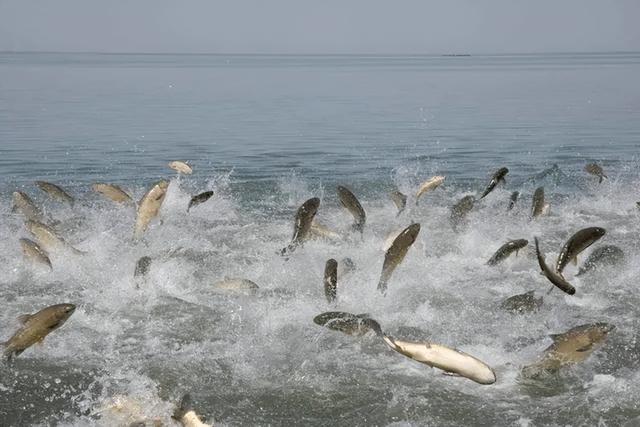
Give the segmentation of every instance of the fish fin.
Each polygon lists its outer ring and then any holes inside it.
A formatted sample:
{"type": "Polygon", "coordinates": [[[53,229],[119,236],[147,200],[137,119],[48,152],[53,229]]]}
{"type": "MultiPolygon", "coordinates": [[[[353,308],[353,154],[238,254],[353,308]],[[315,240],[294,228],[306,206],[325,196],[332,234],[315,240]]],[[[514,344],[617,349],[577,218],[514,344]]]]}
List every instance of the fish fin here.
{"type": "Polygon", "coordinates": [[[582,347],[575,350],[578,352],[585,352],[591,350],[593,348],[593,344],[592,343],[582,347]]]}
{"type": "Polygon", "coordinates": [[[571,261],[574,266],[577,266],[578,264],[578,256],[576,255],[571,261]]]}
{"type": "Polygon", "coordinates": [[[505,184],[507,183],[505,178],[503,177],[502,176],[499,180],[499,183],[500,181],[503,185],[507,185],[505,184]]]}
{"type": "Polygon", "coordinates": [[[604,175],[600,175],[599,178],[599,184],[600,184],[602,183],[605,176],[604,175]]]}
{"type": "Polygon", "coordinates": [[[25,314],[18,316],[17,320],[22,324],[24,324],[28,321],[31,316],[31,314],[25,314]]]}
{"type": "Polygon", "coordinates": [[[12,207],[11,212],[13,214],[18,212],[18,208],[17,205],[14,204],[12,207]]]}
{"type": "Polygon", "coordinates": [[[446,376],[459,377],[461,377],[461,375],[457,373],[449,371],[443,371],[442,374],[446,376]]]}
{"type": "Polygon", "coordinates": [[[177,420],[181,420],[188,411],[192,410],[192,400],[190,394],[186,393],[182,398],[178,406],[171,417],[177,420]]]}

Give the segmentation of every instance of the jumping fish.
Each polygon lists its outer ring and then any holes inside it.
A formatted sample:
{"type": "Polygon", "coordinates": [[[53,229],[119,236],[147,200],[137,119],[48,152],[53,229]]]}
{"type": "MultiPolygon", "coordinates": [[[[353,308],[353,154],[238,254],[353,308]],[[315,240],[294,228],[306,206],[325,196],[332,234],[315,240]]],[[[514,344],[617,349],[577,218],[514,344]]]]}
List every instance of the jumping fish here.
{"type": "Polygon", "coordinates": [[[576,276],[579,276],[590,272],[596,270],[601,267],[610,265],[614,265],[624,260],[624,252],[618,247],[614,245],[605,245],[595,249],[589,256],[582,267],[579,270],[576,276]]]}
{"type": "Polygon", "coordinates": [[[189,203],[187,209],[187,213],[193,207],[205,202],[211,198],[215,192],[211,191],[206,191],[204,192],[192,197],[189,203]]]}
{"type": "Polygon", "coordinates": [[[493,174],[491,179],[489,183],[485,189],[480,197],[480,200],[489,194],[489,193],[493,191],[499,182],[506,183],[505,178],[509,171],[509,169],[505,167],[502,167],[493,174]]]}
{"type": "Polygon", "coordinates": [[[50,196],[55,199],[63,202],[68,203],[73,206],[75,199],[60,187],[54,184],[44,181],[35,181],[35,183],[41,190],[45,192],[50,196]]]}
{"type": "Polygon", "coordinates": [[[396,237],[391,246],[386,252],[380,279],[377,288],[378,290],[385,294],[387,289],[387,284],[392,274],[397,267],[404,259],[409,249],[415,241],[420,230],[420,224],[416,223],[413,223],[404,230],[396,237]]]}
{"type": "Polygon", "coordinates": [[[595,163],[590,163],[585,166],[585,171],[590,174],[598,177],[599,179],[599,183],[603,183],[602,182],[604,178],[608,178],[604,173],[602,167],[598,165],[595,163]]]}
{"type": "Polygon", "coordinates": [[[168,165],[171,169],[175,170],[180,173],[187,174],[192,174],[193,170],[191,166],[189,165],[184,161],[180,161],[176,160],[177,161],[172,161],[168,163],[168,165]]]}
{"type": "Polygon", "coordinates": [[[57,235],[55,231],[45,224],[31,220],[27,220],[25,223],[26,229],[35,236],[40,246],[44,248],[48,252],[52,252],[56,250],[63,249],[69,250],[74,253],[80,255],[85,254],[85,252],[78,250],[67,242],[61,237],[57,235]]]}
{"type": "Polygon", "coordinates": [[[514,207],[518,199],[520,194],[518,191],[515,191],[511,193],[509,203],[507,209],[507,211],[511,211],[514,207]]]}
{"type": "Polygon", "coordinates": [[[542,357],[536,362],[522,369],[522,375],[526,378],[535,378],[541,375],[555,373],[564,366],[575,364],[584,361],[615,327],[614,325],[603,323],[597,323],[577,326],[562,334],[550,335],[554,343],[545,350],[542,357]]]}
{"type": "Polygon", "coordinates": [[[456,231],[458,226],[463,222],[466,216],[472,209],[475,203],[475,197],[471,195],[467,195],[460,200],[451,208],[450,221],[453,229],[456,231]]]}
{"type": "Polygon", "coordinates": [[[525,239],[518,239],[516,240],[512,240],[506,243],[499,248],[489,260],[487,264],[492,266],[496,265],[500,263],[510,256],[515,251],[517,256],[519,250],[527,246],[529,242],[525,239]]]}
{"type": "Polygon", "coordinates": [[[52,270],[52,265],[47,253],[35,242],[29,239],[21,238],[19,240],[23,253],[26,258],[38,263],[46,265],[52,270]]]}
{"type": "Polygon", "coordinates": [[[418,202],[421,195],[436,188],[442,184],[445,180],[445,176],[433,176],[422,183],[418,188],[416,192],[416,206],[418,202]]]}
{"type": "Polygon", "coordinates": [[[561,274],[568,263],[573,260],[577,264],[577,256],[583,251],[605,235],[606,230],[600,227],[588,227],[577,232],[567,241],[559,254],[556,264],[556,269],[557,273],[561,274]]]}
{"type": "Polygon", "coordinates": [[[355,222],[353,226],[354,230],[358,231],[362,234],[366,220],[366,216],[365,212],[360,203],[354,194],[347,188],[343,186],[337,186],[337,192],[342,206],[350,212],[354,218],[355,222]]]}
{"type": "Polygon", "coordinates": [[[331,240],[340,240],[342,237],[342,235],[323,224],[314,219],[312,222],[310,230],[310,237],[319,238],[323,238],[331,240]]]}
{"type": "Polygon", "coordinates": [[[166,195],[169,184],[169,182],[165,180],[161,180],[152,185],[152,186],[142,198],[138,206],[134,232],[134,239],[139,239],[146,230],[150,221],[157,216],[166,195]]]}
{"type": "Polygon", "coordinates": [[[537,259],[540,267],[546,278],[552,283],[560,289],[570,295],[575,294],[575,289],[569,282],[565,280],[563,276],[549,268],[545,262],[544,256],[541,252],[539,248],[538,237],[534,237],[535,243],[537,259]]]}
{"type": "Polygon", "coordinates": [[[19,191],[15,191],[13,194],[14,210],[18,210],[24,215],[25,219],[30,220],[41,222],[44,222],[44,217],[41,210],[37,207],[33,201],[26,193],[19,191]]]}
{"type": "Polygon", "coordinates": [[[548,210],[549,205],[545,203],[545,196],[544,187],[538,187],[535,191],[533,196],[532,203],[531,217],[535,218],[539,216],[545,215],[548,210]]]}
{"type": "Polygon", "coordinates": [[[324,273],[324,281],[323,279],[325,295],[329,303],[334,302],[336,298],[337,290],[337,270],[338,264],[335,259],[330,259],[326,261],[324,273]]]}
{"type": "Polygon", "coordinates": [[[519,314],[536,311],[540,308],[543,302],[543,297],[535,298],[535,291],[530,291],[523,294],[519,294],[506,299],[500,304],[500,308],[509,312],[519,314]]]}
{"type": "Polygon", "coordinates": [[[407,196],[402,193],[399,191],[395,190],[390,193],[390,197],[393,202],[397,208],[398,210],[397,216],[399,216],[405,209],[406,208],[407,196]]]}
{"type": "Polygon", "coordinates": [[[426,365],[443,370],[446,373],[464,377],[483,385],[489,385],[495,383],[496,379],[494,371],[484,362],[470,355],[459,350],[450,348],[437,344],[426,342],[411,342],[398,340],[384,334],[383,338],[385,342],[389,347],[397,352],[426,365]]]}
{"type": "Polygon", "coordinates": [[[314,197],[304,202],[297,210],[294,225],[294,231],[291,242],[288,246],[281,250],[281,255],[286,255],[291,253],[299,246],[301,246],[308,237],[312,224],[314,218],[319,208],[320,202],[320,198],[314,197]]]}
{"type": "Polygon", "coordinates": [[[7,342],[3,343],[5,356],[10,362],[14,356],[18,356],[25,350],[34,344],[43,340],[50,333],[64,324],[74,311],[76,307],[72,304],[57,304],[45,308],[32,315],[23,315],[18,318],[22,326],[7,342]]]}
{"type": "Polygon", "coordinates": [[[357,336],[362,336],[370,331],[374,332],[381,337],[382,333],[379,323],[367,315],[369,314],[360,314],[356,315],[344,312],[326,312],[317,316],[313,319],[314,323],[324,327],[350,335],[357,336]]]}
{"type": "Polygon", "coordinates": [[[113,184],[97,182],[92,185],[92,190],[115,202],[122,203],[130,202],[132,200],[130,196],[123,190],[118,186],[113,184]]]}
{"type": "Polygon", "coordinates": [[[228,291],[254,291],[260,288],[255,282],[250,280],[242,278],[229,278],[225,277],[225,278],[213,284],[213,287],[216,289],[228,291]]]}
{"type": "Polygon", "coordinates": [[[189,394],[185,394],[182,398],[179,406],[171,417],[181,423],[183,427],[212,427],[211,425],[204,423],[194,410],[192,405],[191,398],[189,394]]]}

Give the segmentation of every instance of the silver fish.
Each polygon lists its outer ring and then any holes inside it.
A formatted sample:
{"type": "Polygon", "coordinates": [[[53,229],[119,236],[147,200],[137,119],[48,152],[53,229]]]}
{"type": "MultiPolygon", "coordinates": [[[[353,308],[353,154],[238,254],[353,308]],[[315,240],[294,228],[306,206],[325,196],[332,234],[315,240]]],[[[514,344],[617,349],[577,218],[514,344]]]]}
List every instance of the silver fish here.
{"type": "Polygon", "coordinates": [[[211,191],[206,191],[204,192],[192,197],[189,203],[187,208],[187,212],[193,207],[205,202],[211,198],[215,192],[211,191]]]}
{"type": "Polygon", "coordinates": [[[421,363],[443,370],[446,373],[464,377],[480,384],[487,385],[495,383],[496,379],[494,371],[484,362],[464,352],[441,345],[428,342],[411,342],[398,340],[384,334],[383,339],[388,346],[395,351],[421,363]]]}
{"type": "Polygon", "coordinates": [[[542,375],[556,373],[561,368],[565,366],[575,364],[584,361],[607,336],[610,332],[614,330],[615,326],[605,323],[597,323],[577,326],[562,334],[550,335],[553,340],[553,344],[546,349],[542,357],[536,362],[523,368],[522,373],[523,377],[528,378],[536,378],[542,375]]]}
{"type": "Polygon", "coordinates": [[[519,250],[527,246],[529,242],[525,239],[516,239],[518,240],[513,240],[506,243],[499,248],[489,260],[486,264],[493,266],[499,264],[507,258],[514,252],[518,253],[519,250]]]}
{"type": "Polygon", "coordinates": [[[72,206],[74,205],[75,199],[64,190],[60,187],[54,184],[44,181],[35,181],[35,184],[43,191],[56,200],[68,203],[72,206]]]}
{"type": "Polygon", "coordinates": [[[47,252],[51,252],[62,249],[64,250],[68,250],[78,255],[86,254],[85,252],[78,250],[67,242],[61,237],[50,227],[42,223],[35,221],[29,220],[25,222],[26,229],[35,236],[40,246],[44,248],[47,252]]]}
{"type": "Polygon", "coordinates": [[[565,280],[563,276],[550,268],[547,265],[544,258],[544,254],[541,253],[539,246],[538,238],[536,236],[534,239],[535,243],[537,259],[540,267],[546,278],[552,283],[567,294],[571,295],[575,294],[576,290],[569,282],[565,280]]]}
{"type": "Polygon", "coordinates": [[[37,243],[25,238],[19,239],[23,254],[26,258],[31,260],[45,265],[52,269],[52,265],[50,259],[48,255],[37,243]]]}
{"type": "Polygon", "coordinates": [[[177,161],[173,161],[169,162],[168,166],[172,169],[176,170],[177,172],[185,174],[192,174],[193,170],[191,166],[189,165],[184,161],[183,161],[175,160],[177,161]]]}
{"type": "Polygon", "coordinates": [[[577,263],[577,256],[586,249],[605,235],[606,230],[600,227],[588,227],[577,232],[569,238],[559,254],[556,264],[556,271],[561,274],[568,263],[572,260],[577,263]]]}
{"type": "Polygon", "coordinates": [[[387,288],[387,284],[392,274],[397,267],[404,259],[409,249],[413,244],[417,238],[420,228],[420,224],[414,223],[409,226],[396,237],[391,246],[386,252],[381,274],[377,289],[383,293],[386,293],[387,288]]]}
{"type": "Polygon", "coordinates": [[[602,167],[594,163],[590,163],[585,166],[585,171],[590,174],[593,175],[597,176],[599,179],[599,183],[603,183],[602,182],[604,178],[608,178],[604,173],[602,167]]]}
{"type": "Polygon", "coordinates": [[[366,220],[366,216],[365,212],[357,198],[349,189],[343,186],[337,186],[337,192],[342,206],[350,212],[354,218],[355,223],[353,225],[354,230],[358,231],[362,234],[366,220]]]}
{"type": "Polygon", "coordinates": [[[445,180],[445,176],[433,176],[422,183],[418,188],[416,192],[416,205],[417,205],[420,197],[425,193],[435,189],[442,184],[445,180]]]}
{"type": "Polygon", "coordinates": [[[134,239],[139,239],[146,230],[151,220],[157,216],[165,198],[169,183],[167,180],[160,180],[152,185],[152,186],[142,198],[138,206],[134,232],[134,239]]]}
{"type": "Polygon", "coordinates": [[[547,207],[549,206],[545,204],[545,196],[544,187],[538,187],[535,191],[533,197],[532,203],[531,218],[535,218],[539,216],[544,215],[546,206],[547,207]]]}
{"type": "Polygon", "coordinates": [[[281,250],[281,255],[286,255],[292,253],[297,247],[302,245],[309,235],[313,220],[319,208],[320,202],[320,198],[314,197],[304,202],[297,210],[294,225],[294,231],[291,242],[288,246],[281,250]]]}
{"type": "Polygon", "coordinates": [[[92,190],[115,202],[124,203],[132,201],[131,197],[123,190],[119,186],[112,184],[97,182],[92,185],[92,190]]]}
{"type": "Polygon", "coordinates": [[[514,207],[518,199],[520,194],[518,191],[511,192],[509,204],[507,208],[507,211],[511,211],[514,207]]]}
{"type": "Polygon", "coordinates": [[[22,326],[7,342],[3,343],[5,356],[10,362],[14,356],[18,356],[25,350],[34,344],[43,340],[49,333],[63,325],[75,310],[75,305],[71,304],[57,304],[45,308],[32,315],[24,315],[19,317],[22,326]]]}
{"type": "Polygon", "coordinates": [[[458,226],[462,224],[465,219],[467,214],[473,209],[475,202],[475,197],[471,195],[467,195],[457,202],[451,209],[450,222],[454,231],[457,231],[458,226]]]}
{"type": "Polygon", "coordinates": [[[543,302],[543,297],[535,298],[535,291],[530,291],[523,294],[519,294],[506,299],[500,304],[500,308],[509,312],[519,314],[536,311],[540,308],[543,302]]]}
{"type": "Polygon", "coordinates": [[[350,313],[333,311],[335,312],[326,312],[319,315],[313,319],[314,323],[324,327],[350,335],[357,336],[362,336],[370,331],[374,332],[381,337],[382,333],[379,323],[372,319],[366,314],[359,314],[355,315],[350,313]]]}
{"type": "Polygon", "coordinates": [[[506,173],[508,175],[509,169],[505,167],[502,167],[493,174],[491,179],[489,183],[485,189],[480,197],[480,199],[485,197],[494,190],[498,183],[502,182],[503,184],[506,183],[505,179],[506,173]]]}
{"type": "Polygon", "coordinates": [[[13,194],[14,210],[18,210],[24,215],[25,219],[30,220],[41,222],[44,222],[44,217],[41,210],[37,207],[33,201],[26,193],[19,191],[15,191],[13,194]]]}
{"type": "Polygon", "coordinates": [[[324,289],[327,300],[330,303],[335,301],[337,292],[337,270],[338,264],[335,259],[330,259],[326,261],[324,275],[324,289]]]}

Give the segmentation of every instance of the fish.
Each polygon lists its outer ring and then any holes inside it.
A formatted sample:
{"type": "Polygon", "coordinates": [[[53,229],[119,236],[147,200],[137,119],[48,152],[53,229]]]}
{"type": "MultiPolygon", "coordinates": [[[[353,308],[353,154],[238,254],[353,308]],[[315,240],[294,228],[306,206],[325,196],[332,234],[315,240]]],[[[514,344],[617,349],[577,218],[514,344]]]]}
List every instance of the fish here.
{"type": "Polygon", "coordinates": [[[396,229],[389,232],[385,238],[385,239],[381,248],[382,250],[386,252],[392,245],[395,239],[403,232],[405,228],[404,227],[402,228],[396,229]]]}
{"type": "Polygon", "coordinates": [[[50,270],[52,270],[52,264],[48,255],[37,243],[29,239],[21,238],[19,240],[23,253],[26,258],[35,262],[43,264],[49,267],[50,270]]]}
{"type": "Polygon", "coordinates": [[[595,249],[589,256],[577,273],[576,276],[580,276],[582,275],[598,269],[604,266],[614,265],[623,261],[624,259],[624,252],[618,247],[614,245],[605,245],[595,249]]]}
{"type": "Polygon", "coordinates": [[[513,191],[510,196],[510,200],[507,209],[507,211],[511,211],[514,207],[518,199],[520,194],[518,191],[513,191]]]}
{"type": "Polygon", "coordinates": [[[539,265],[546,278],[552,283],[567,294],[571,295],[575,294],[575,289],[569,282],[565,280],[563,276],[549,268],[545,262],[544,256],[541,252],[539,248],[539,242],[537,237],[534,238],[536,250],[536,254],[539,265]]]}
{"type": "Polygon", "coordinates": [[[395,190],[390,193],[390,197],[393,202],[397,208],[398,212],[396,216],[399,216],[405,209],[406,208],[407,196],[402,193],[399,191],[395,190]]]}
{"type": "Polygon", "coordinates": [[[14,210],[18,210],[24,215],[25,219],[30,220],[41,222],[45,222],[45,220],[42,211],[38,208],[30,197],[26,193],[19,191],[15,191],[13,194],[14,210]]]}
{"type": "Polygon", "coordinates": [[[531,217],[535,218],[539,216],[545,215],[546,211],[548,211],[549,205],[545,203],[545,196],[544,187],[538,187],[535,191],[533,196],[531,213],[531,217]]]}
{"type": "Polygon", "coordinates": [[[464,377],[483,385],[489,385],[496,382],[496,375],[492,368],[484,362],[464,352],[441,345],[428,342],[415,342],[403,341],[384,335],[383,339],[390,348],[399,353],[414,360],[432,367],[440,369],[446,373],[464,377]]]}
{"type": "Polygon", "coordinates": [[[134,239],[139,239],[146,230],[151,220],[157,216],[165,198],[169,183],[167,180],[160,180],[152,185],[151,187],[142,198],[138,205],[134,231],[134,239]]]}
{"type": "Polygon", "coordinates": [[[324,289],[327,300],[330,303],[335,301],[337,292],[337,270],[338,264],[335,259],[330,259],[325,262],[324,278],[323,282],[324,284],[324,289]]]}
{"type": "Polygon", "coordinates": [[[353,336],[361,336],[371,331],[375,332],[377,335],[382,336],[381,328],[378,322],[370,318],[368,314],[359,314],[355,315],[350,313],[344,312],[333,311],[331,312],[326,312],[316,316],[312,321],[318,325],[353,336]]]}
{"type": "Polygon", "coordinates": [[[63,189],[57,185],[44,181],[35,181],[36,186],[53,198],[59,201],[63,202],[68,203],[72,206],[74,205],[75,199],[63,189]]]}
{"type": "Polygon", "coordinates": [[[61,237],[50,227],[45,224],[31,220],[27,220],[24,227],[36,237],[38,244],[48,252],[52,252],[61,249],[70,251],[75,254],[80,255],[86,254],[86,252],[81,251],[72,246],[61,237]]]}
{"type": "Polygon", "coordinates": [[[309,232],[310,233],[309,237],[316,238],[325,238],[331,240],[338,240],[342,239],[342,235],[323,224],[314,219],[312,222],[309,232]]]}
{"type": "Polygon", "coordinates": [[[95,182],[91,187],[94,192],[98,193],[111,200],[115,202],[122,203],[126,203],[132,201],[131,197],[123,190],[118,186],[114,184],[105,183],[99,182],[95,182]]]}
{"type": "Polygon", "coordinates": [[[536,311],[542,306],[543,301],[543,297],[536,298],[534,290],[525,293],[516,295],[503,300],[500,305],[500,308],[509,312],[519,314],[536,311]]]}
{"type": "Polygon", "coordinates": [[[187,213],[193,207],[205,202],[211,198],[215,192],[211,191],[206,191],[204,192],[192,197],[189,203],[187,209],[187,213]]]}
{"type": "Polygon", "coordinates": [[[366,215],[364,210],[357,198],[349,189],[343,186],[337,186],[337,193],[342,206],[350,212],[354,218],[353,229],[363,234],[364,227],[366,220],[366,215]]]}
{"type": "Polygon", "coordinates": [[[173,169],[180,173],[187,174],[192,174],[193,170],[191,166],[189,165],[184,161],[175,160],[177,161],[172,161],[168,163],[169,168],[173,169]]]}
{"type": "Polygon", "coordinates": [[[141,256],[136,263],[134,274],[134,277],[143,277],[147,275],[150,270],[152,259],[148,256],[141,256]]]}
{"type": "Polygon", "coordinates": [[[509,173],[509,169],[505,167],[502,167],[493,174],[489,183],[483,192],[479,199],[482,199],[492,192],[497,185],[501,182],[506,184],[505,176],[509,173]]]}
{"type": "Polygon", "coordinates": [[[512,240],[506,243],[499,248],[489,260],[487,264],[492,266],[496,265],[500,263],[510,256],[515,251],[517,256],[519,250],[527,246],[529,242],[525,239],[518,239],[516,240],[512,240]]]}
{"type": "Polygon", "coordinates": [[[536,378],[542,375],[557,373],[562,367],[579,363],[587,359],[590,354],[602,343],[609,333],[615,329],[615,326],[604,322],[599,323],[579,325],[563,333],[551,335],[553,342],[544,352],[541,358],[536,362],[523,368],[522,375],[525,378],[536,378]]]}
{"type": "Polygon", "coordinates": [[[416,192],[416,206],[418,203],[419,199],[423,194],[436,188],[442,184],[445,180],[445,176],[433,176],[422,183],[418,188],[416,192]]]}
{"type": "Polygon", "coordinates": [[[185,394],[182,398],[179,405],[174,412],[172,418],[176,420],[181,423],[183,427],[212,427],[212,426],[203,422],[200,416],[194,411],[192,403],[190,394],[185,394]]]}
{"type": "Polygon", "coordinates": [[[9,340],[3,343],[4,348],[3,353],[7,360],[11,361],[14,357],[18,356],[28,348],[38,342],[42,342],[46,336],[54,330],[62,326],[75,310],[76,306],[72,304],[64,303],[66,304],[58,304],[47,307],[33,314],[22,315],[18,318],[22,325],[9,340]]]}
{"type": "Polygon", "coordinates": [[[471,211],[474,206],[476,200],[474,196],[468,195],[459,200],[451,209],[450,220],[452,227],[456,232],[458,226],[463,222],[467,214],[471,211]]]}
{"type": "Polygon", "coordinates": [[[230,278],[226,277],[221,280],[213,284],[213,288],[220,290],[231,291],[254,291],[260,288],[255,282],[250,280],[242,278],[230,278]]]}
{"type": "Polygon", "coordinates": [[[291,253],[299,246],[303,245],[304,241],[309,237],[309,233],[315,216],[319,208],[320,202],[320,198],[314,197],[304,202],[297,210],[294,223],[294,232],[290,244],[279,252],[284,256],[291,253]]]}
{"type": "Polygon", "coordinates": [[[412,246],[416,239],[420,230],[420,224],[416,223],[413,223],[401,232],[394,240],[390,248],[386,251],[382,270],[379,282],[377,288],[381,293],[385,294],[387,289],[387,284],[392,274],[397,267],[404,259],[410,247],[412,246]]]}
{"type": "Polygon", "coordinates": [[[598,177],[599,179],[599,183],[603,183],[602,182],[604,178],[608,178],[604,173],[602,167],[595,163],[590,163],[585,166],[585,171],[590,174],[598,177]]]}
{"type": "Polygon", "coordinates": [[[106,404],[101,406],[94,414],[100,414],[102,421],[108,420],[111,425],[134,427],[162,427],[163,425],[161,417],[150,417],[145,414],[143,403],[128,396],[122,395],[116,395],[106,404]]]}
{"type": "Polygon", "coordinates": [[[606,232],[605,228],[597,227],[589,227],[580,230],[570,237],[563,247],[558,256],[556,264],[556,271],[561,274],[568,263],[572,260],[577,263],[577,256],[583,251],[604,236],[606,232]]]}

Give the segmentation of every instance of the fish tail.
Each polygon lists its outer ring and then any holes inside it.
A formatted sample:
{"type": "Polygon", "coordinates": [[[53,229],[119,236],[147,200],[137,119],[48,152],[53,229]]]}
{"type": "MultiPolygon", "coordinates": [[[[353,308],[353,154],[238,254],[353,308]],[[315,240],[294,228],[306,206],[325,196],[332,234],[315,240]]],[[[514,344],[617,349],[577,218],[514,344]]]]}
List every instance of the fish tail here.
{"type": "Polygon", "coordinates": [[[364,323],[368,326],[375,332],[377,336],[382,337],[384,336],[384,333],[382,332],[380,324],[375,320],[370,318],[367,318],[363,320],[363,324],[364,323]]]}

